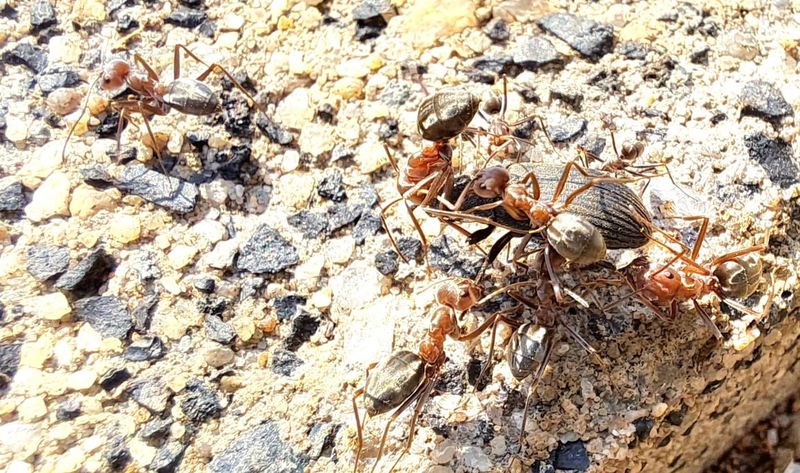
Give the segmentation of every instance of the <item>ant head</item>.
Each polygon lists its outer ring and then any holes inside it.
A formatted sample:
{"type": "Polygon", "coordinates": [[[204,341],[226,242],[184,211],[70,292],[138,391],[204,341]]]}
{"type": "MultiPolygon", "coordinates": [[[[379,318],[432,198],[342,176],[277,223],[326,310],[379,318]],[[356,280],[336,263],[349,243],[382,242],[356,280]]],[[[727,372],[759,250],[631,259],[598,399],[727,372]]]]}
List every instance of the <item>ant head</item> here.
{"type": "Polygon", "coordinates": [[[506,168],[502,166],[493,166],[488,168],[483,169],[477,173],[473,186],[473,190],[478,197],[487,198],[496,198],[502,196],[510,180],[510,176],[506,168]]]}
{"type": "Polygon", "coordinates": [[[122,88],[125,84],[131,69],[129,64],[125,61],[121,59],[114,59],[105,64],[100,80],[100,87],[105,91],[113,91],[122,88]]]}

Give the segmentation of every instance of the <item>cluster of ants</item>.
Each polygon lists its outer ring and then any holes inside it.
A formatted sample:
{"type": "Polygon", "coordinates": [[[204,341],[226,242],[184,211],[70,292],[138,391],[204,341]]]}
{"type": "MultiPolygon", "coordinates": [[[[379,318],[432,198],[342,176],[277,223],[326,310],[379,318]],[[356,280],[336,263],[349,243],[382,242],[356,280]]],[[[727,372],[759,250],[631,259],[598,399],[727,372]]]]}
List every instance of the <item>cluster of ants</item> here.
{"type": "MultiPolygon", "coordinates": [[[[513,376],[520,381],[533,375],[524,408],[518,446],[522,448],[530,403],[549,362],[560,328],[602,365],[606,365],[598,353],[563,317],[567,296],[588,309],[588,301],[561,283],[557,271],[566,266],[583,267],[604,261],[608,250],[639,248],[651,243],[672,255],[664,262],[642,254],[617,271],[630,291],[617,301],[599,308],[604,311],[633,296],[661,319],[676,320],[681,303],[689,301],[718,340],[723,336],[697,299],[713,294],[730,307],[758,318],[770,310],[771,294],[761,315],[738,301],[755,293],[762,279],[762,264],[758,254],[766,250],[766,242],[724,254],[704,264],[697,260],[710,222],[704,216],[685,216],[679,218],[700,223],[697,238],[691,249],[677,238],[655,226],[648,210],[630,184],[669,174],[665,164],[634,164],[645,150],[641,142],[618,148],[612,132],[611,137],[615,158],[606,162],[580,146],[576,158],[563,164],[518,162],[523,149],[534,144],[513,134],[514,128],[538,118],[528,117],[515,123],[506,122],[507,84],[504,79],[504,96],[482,101],[472,93],[457,89],[440,91],[426,98],[419,107],[417,123],[422,139],[432,142],[400,168],[387,147],[387,154],[397,174],[398,197],[384,205],[380,215],[392,244],[404,260],[384,216],[391,207],[402,202],[426,249],[427,239],[413,210],[420,209],[466,236],[469,244],[478,246],[500,228],[504,233],[495,239],[476,278],[449,280],[436,291],[437,306],[417,352],[402,350],[368,366],[364,386],[356,390],[352,399],[357,429],[356,472],[361,458],[366,418],[393,411],[385,425],[372,471],[379,465],[392,422],[413,405],[407,441],[389,471],[394,469],[413,443],[416,421],[445,363],[445,338],[469,342],[491,329],[490,349],[481,376],[490,371],[498,325],[502,323],[514,328],[505,356],[513,376]],[[516,268],[537,273],[539,277],[511,284],[484,295],[483,278],[505,248],[510,248],[516,238],[510,261],[516,268]],[[488,139],[486,162],[472,175],[457,179],[453,161],[453,140],[464,137],[479,150],[482,136],[488,139]],[[509,296],[517,305],[493,313],[471,331],[465,332],[458,322],[466,312],[484,305],[501,295],[509,296]],[[517,162],[509,166],[488,164],[517,156],[517,162]],[[361,420],[357,400],[363,396],[367,416],[361,420]],[[488,125],[480,128],[469,126],[477,114],[488,125]],[[465,229],[465,222],[484,226],[474,232],[465,229]],[[524,174],[512,174],[512,165],[522,167],[524,174]]],[[[221,73],[256,106],[254,98],[219,64],[208,65],[183,45],[174,47],[173,80],[165,83],[138,54],[131,62],[117,58],[107,63],[97,81],[105,92],[123,92],[110,102],[111,110],[118,111],[117,156],[124,120],[137,113],[142,119],[160,162],[160,154],[148,119],[167,114],[172,110],[191,115],[210,115],[220,109],[219,95],[204,81],[213,72],[221,73]],[[208,67],[195,78],[180,78],[180,51],[208,67]]]]}
{"type": "Polygon", "coordinates": [[[356,390],[352,398],[357,430],[357,441],[354,471],[358,471],[363,445],[363,433],[367,419],[394,410],[385,425],[372,470],[381,462],[391,424],[405,411],[413,406],[406,443],[388,471],[392,472],[413,443],[416,421],[445,363],[445,338],[468,342],[491,329],[490,349],[481,376],[489,371],[493,358],[497,328],[501,322],[515,329],[507,346],[506,359],[512,375],[519,381],[533,375],[524,408],[518,446],[522,450],[529,407],[534,393],[545,372],[560,328],[604,367],[600,354],[564,319],[567,297],[588,309],[591,304],[561,283],[557,272],[565,266],[582,267],[605,261],[607,250],[641,248],[651,242],[671,256],[664,262],[643,254],[616,271],[630,291],[617,301],[599,308],[604,311],[633,296],[660,319],[675,320],[682,302],[690,302],[717,339],[724,337],[698,299],[712,294],[731,307],[758,318],[769,311],[771,296],[761,315],[738,301],[755,293],[762,279],[761,253],[768,241],[724,254],[704,264],[697,259],[708,229],[709,218],[698,216],[674,217],[699,223],[698,237],[691,248],[667,232],[656,227],[641,198],[630,184],[666,175],[673,179],[665,164],[634,164],[645,150],[641,142],[617,148],[613,132],[611,136],[615,158],[606,163],[579,145],[577,157],[561,165],[546,163],[519,163],[519,155],[533,143],[513,135],[513,128],[537,118],[529,117],[515,123],[506,123],[507,85],[505,79],[502,103],[496,96],[483,101],[473,94],[456,88],[429,95],[418,108],[417,126],[423,139],[432,142],[400,168],[386,147],[386,151],[396,172],[399,197],[383,205],[381,216],[391,242],[402,256],[384,216],[389,208],[403,202],[425,248],[428,243],[413,210],[418,208],[467,237],[469,245],[478,245],[499,228],[505,232],[495,239],[476,278],[450,278],[438,287],[430,328],[425,332],[417,352],[400,350],[367,368],[364,386],[356,390]],[[510,264],[527,274],[532,270],[537,276],[510,284],[486,295],[481,281],[505,248],[511,249],[510,264]],[[459,137],[471,141],[480,156],[480,137],[488,138],[486,162],[472,176],[455,177],[452,142],[459,137]],[[509,296],[516,304],[492,314],[468,333],[458,324],[464,314],[502,295],[509,296]],[[517,162],[508,166],[488,164],[515,156],[517,162]],[[470,127],[476,114],[489,126],[470,127]],[[357,399],[362,398],[367,415],[361,420],[357,399]],[[474,232],[463,227],[466,222],[483,226],[474,232]],[[511,170],[516,165],[525,171],[515,175],[511,170]],[[602,165],[590,167],[594,160],[602,165]]]}

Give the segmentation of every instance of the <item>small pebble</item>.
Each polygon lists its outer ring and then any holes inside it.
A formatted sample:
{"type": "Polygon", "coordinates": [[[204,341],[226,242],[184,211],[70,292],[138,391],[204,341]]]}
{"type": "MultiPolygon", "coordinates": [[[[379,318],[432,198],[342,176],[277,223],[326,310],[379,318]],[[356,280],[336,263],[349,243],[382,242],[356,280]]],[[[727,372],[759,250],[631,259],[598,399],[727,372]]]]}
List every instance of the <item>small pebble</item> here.
{"type": "Polygon", "coordinates": [[[395,273],[399,268],[399,258],[398,253],[392,250],[378,253],[375,256],[375,266],[380,273],[386,276],[395,273]]]}
{"type": "Polygon", "coordinates": [[[69,302],[65,296],[59,292],[37,296],[28,300],[25,305],[27,312],[38,318],[46,320],[61,320],[72,312],[69,302]]]}
{"type": "Polygon", "coordinates": [[[189,8],[181,6],[171,12],[164,21],[177,26],[185,28],[193,28],[201,24],[206,20],[207,16],[203,11],[192,8],[189,8]]]}
{"type": "Polygon", "coordinates": [[[13,212],[23,210],[27,203],[23,190],[22,184],[13,178],[0,180],[0,212],[13,212]]]}
{"type": "Polygon", "coordinates": [[[271,359],[271,368],[273,372],[285,376],[291,376],[297,368],[301,366],[303,362],[297,355],[289,351],[277,349],[273,353],[271,359]]]}
{"type": "Polygon", "coordinates": [[[241,249],[236,263],[237,269],[257,274],[264,273],[277,273],[298,264],[299,258],[295,247],[276,231],[264,224],[257,228],[254,233],[241,249]]]}
{"type": "Polygon", "coordinates": [[[83,297],[96,294],[99,289],[105,282],[109,274],[115,267],[115,260],[100,247],[86,256],[74,267],[59,277],[55,284],[55,287],[69,292],[76,297],[83,297]]]}
{"type": "Polygon", "coordinates": [[[484,30],[487,36],[494,42],[504,42],[508,40],[510,36],[510,32],[507,23],[502,19],[498,18],[493,20],[488,23],[484,30]]]}
{"type": "Polygon", "coordinates": [[[525,70],[531,71],[535,71],[544,66],[556,63],[561,61],[561,57],[551,42],[545,38],[540,36],[532,36],[518,38],[516,45],[512,50],[512,59],[515,64],[525,70]]]}
{"type": "Polygon", "coordinates": [[[133,326],[133,323],[126,305],[119,299],[113,296],[105,296],[101,297],[92,297],[78,300],[74,304],[76,315],[91,325],[99,333],[106,337],[125,338],[133,326]]]}
{"type": "Polygon", "coordinates": [[[277,422],[268,421],[246,431],[233,441],[220,453],[214,456],[208,467],[209,473],[249,472],[268,471],[276,464],[281,465],[282,470],[288,472],[300,472],[304,471],[307,460],[302,456],[295,454],[290,444],[282,440],[277,422]]]}
{"type": "Polygon", "coordinates": [[[100,377],[99,384],[105,391],[110,391],[116,388],[132,377],[131,373],[125,368],[120,367],[110,369],[100,377]]]}
{"type": "Polygon", "coordinates": [[[38,0],[32,5],[30,16],[30,21],[31,25],[35,31],[41,30],[57,24],[57,19],[55,10],[48,0],[38,0]]]}
{"type": "Polygon", "coordinates": [[[185,394],[180,404],[181,411],[193,422],[202,422],[219,414],[222,409],[217,396],[214,391],[201,381],[196,379],[186,382],[185,394]]]}
{"type": "Polygon", "coordinates": [[[27,252],[27,270],[33,277],[40,281],[45,281],[63,273],[68,269],[70,258],[69,250],[65,247],[51,246],[42,245],[30,247],[27,252]]]}
{"type": "Polygon", "coordinates": [[[614,38],[613,29],[610,25],[602,24],[589,19],[577,16],[570,13],[562,12],[551,14],[541,18],[536,22],[541,28],[564,41],[588,59],[597,60],[606,54],[612,51],[614,38]]]}
{"type": "Polygon", "coordinates": [[[779,90],[767,82],[759,80],[755,80],[747,83],[742,90],[740,97],[742,104],[742,113],[745,115],[751,115],[759,117],[765,120],[775,120],[787,116],[791,116],[794,112],[791,106],[785,99],[779,90]]]}
{"type": "Polygon", "coordinates": [[[3,53],[2,59],[5,63],[13,65],[22,65],[26,67],[36,74],[42,73],[46,68],[48,64],[48,56],[43,50],[28,43],[19,43],[14,48],[3,53]]]}

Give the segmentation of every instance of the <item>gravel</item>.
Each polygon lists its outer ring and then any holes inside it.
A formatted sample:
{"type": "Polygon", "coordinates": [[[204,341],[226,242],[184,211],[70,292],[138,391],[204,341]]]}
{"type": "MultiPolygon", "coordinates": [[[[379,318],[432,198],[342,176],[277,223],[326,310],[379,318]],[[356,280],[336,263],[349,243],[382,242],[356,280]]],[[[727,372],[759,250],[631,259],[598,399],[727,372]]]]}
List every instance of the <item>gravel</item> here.
{"type": "Polygon", "coordinates": [[[100,297],[91,297],[79,300],[74,303],[73,307],[78,317],[86,322],[99,333],[106,337],[125,338],[129,332],[133,327],[133,322],[125,303],[118,298],[113,296],[104,296],[100,297]]]}
{"type": "Polygon", "coordinates": [[[567,43],[571,47],[587,58],[593,60],[597,60],[612,51],[614,42],[614,32],[611,26],[568,13],[561,12],[548,15],[536,21],[541,28],[567,43]]]}
{"type": "Polygon", "coordinates": [[[278,427],[275,422],[269,421],[242,434],[222,451],[219,455],[215,456],[209,465],[209,471],[213,473],[245,473],[257,471],[265,473],[300,473],[304,471],[306,460],[292,451],[291,447],[280,439],[278,427]]]}
{"type": "Polygon", "coordinates": [[[27,256],[28,257],[27,268],[28,272],[35,278],[40,281],[46,281],[67,271],[70,260],[70,254],[68,248],[55,246],[33,246],[28,249],[27,256]]]}
{"type": "Polygon", "coordinates": [[[146,200],[171,211],[181,214],[192,212],[197,202],[199,191],[196,185],[149,169],[139,164],[132,164],[125,167],[123,172],[119,175],[115,184],[120,190],[142,197],[146,200]]]}
{"type": "Polygon", "coordinates": [[[241,249],[236,264],[237,269],[257,274],[268,273],[277,273],[297,265],[299,261],[299,257],[294,246],[279,233],[265,224],[259,226],[254,233],[241,249]]]}

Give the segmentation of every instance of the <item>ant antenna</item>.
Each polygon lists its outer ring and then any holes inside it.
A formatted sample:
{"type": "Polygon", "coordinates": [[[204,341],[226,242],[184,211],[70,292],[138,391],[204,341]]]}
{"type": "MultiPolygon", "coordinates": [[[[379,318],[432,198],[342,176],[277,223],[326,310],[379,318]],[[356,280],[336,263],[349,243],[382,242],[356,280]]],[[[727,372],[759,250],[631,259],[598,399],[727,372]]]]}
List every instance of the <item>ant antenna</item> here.
{"type": "Polygon", "coordinates": [[[75,129],[82,119],[88,107],[88,103],[92,93],[102,75],[102,73],[97,76],[95,80],[91,83],[86,95],[81,111],[78,117],[70,128],[69,132],[65,140],[64,145],[62,149],[62,162],[66,156],[66,152],[69,141],[74,132],[75,129]]]}

